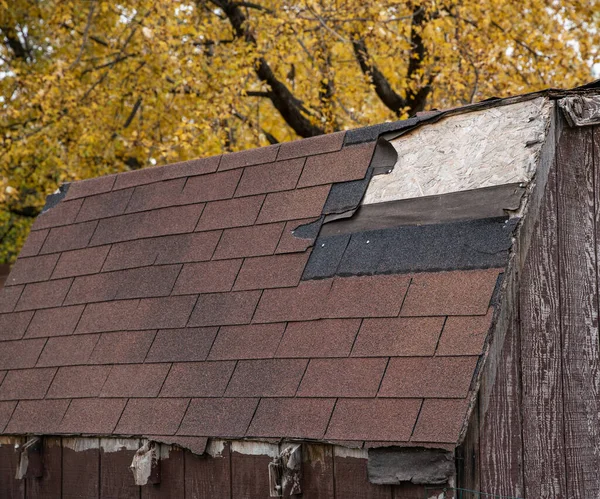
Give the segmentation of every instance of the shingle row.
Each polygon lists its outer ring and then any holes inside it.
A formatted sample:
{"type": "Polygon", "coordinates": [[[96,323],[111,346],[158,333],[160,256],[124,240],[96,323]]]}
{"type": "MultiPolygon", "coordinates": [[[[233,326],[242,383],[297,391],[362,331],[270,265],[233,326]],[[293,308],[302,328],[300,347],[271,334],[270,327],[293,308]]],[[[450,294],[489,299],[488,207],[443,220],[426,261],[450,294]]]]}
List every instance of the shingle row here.
{"type": "Polygon", "coordinates": [[[0,431],[16,434],[36,433],[53,434],[134,435],[169,435],[231,438],[248,437],[295,438],[356,441],[427,442],[456,442],[466,407],[465,400],[437,399],[373,399],[283,398],[173,398],[51,399],[36,401],[0,402],[0,431]]]}
{"type": "MultiPolygon", "coordinates": [[[[410,339],[399,339],[394,336],[398,327],[409,327],[411,322],[394,317],[459,316],[485,316],[500,270],[463,271],[422,274],[410,276],[386,275],[337,278],[312,281],[299,281],[307,254],[297,253],[254,258],[153,266],[67,278],[4,288],[4,308],[15,312],[0,314],[0,341],[37,337],[133,330],[311,321],[321,319],[365,318],[364,328],[354,351],[372,355],[380,344],[380,352],[389,357],[398,349],[410,351],[410,339]]],[[[447,330],[457,329],[455,340],[448,334],[441,346],[451,353],[457,349],[457,342],[463,342],[460,331],[469,320],[451,319],[447,330]]],[[[428,342],[430,350],[434,340],[433,333],[428,342]]]]}

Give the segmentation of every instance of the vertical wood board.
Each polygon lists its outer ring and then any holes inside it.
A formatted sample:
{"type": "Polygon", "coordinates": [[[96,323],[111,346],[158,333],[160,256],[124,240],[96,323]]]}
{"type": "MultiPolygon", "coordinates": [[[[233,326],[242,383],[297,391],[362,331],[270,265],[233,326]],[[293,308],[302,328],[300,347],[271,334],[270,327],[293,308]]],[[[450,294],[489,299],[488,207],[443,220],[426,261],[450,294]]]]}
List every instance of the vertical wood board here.
{"type": "Polygon", "coordinates": [[[512,497],[523,497],[523,445],[521,435],[522,424],[520,407],[521,403],[520,384],[520,354],[518,310],[514,310],[505,339],[496,378],[489,401],[487,412],[480,415],[480,448],[481,490],[487,493],[512,497]]]}
{"type": "Polygon", "coordinates": [[[98,499],[100,492],[100,462],[99,439],[90,439],[90,441],[95,441],[95,447],[77,451],[65,445],[65,439],[63,439],[62,458],[62,499],[98,499]]]}
{"type": "Polygon", "coordinates": [[[376,485],[372,484],[368,481],[367,468],[367,460],[353,457],[344,457],[336,456],[334,448],[334,463],[335,497],[338,499],[392,499],[392,487],[388,485],[376,485]]]}
{"type": "Polygon", "coordinates": [[[265,499],[270,497],[269,464],[273,459],[265,455],[247,455],[234,452],[231,453],[231,471],[232,497],[236,499],[265,499]]]}
{"type": "Polygon", "coordinates": [[[26,482],[26,499],[54,499],[62,497],[62,443],[61,438],[53,437],[42,437],[42,463],[43,475],[38,478],[28,478],[26,482]]]}
{"type": "Polygon", "coordinates": [[[479,397],[472,411],[467,432],[464,440],[457,452],[458,461],[457,466],[457,473],[458,487],[471,490],[481,490],[480,471],[480,448],[479,435],[480,431],[479,408],[479,397]]]}
{"type": "Polygon", "coordinates": [[[522,273],[519,300],[520,307],[521,339],[522,397],[525,498],[566,498],[564,433],[563,416],[563,391],[561,371],[561,338],[559,308],[559,280],[556,214],[556,173],[553,165],[549,175],[538,224],[535,228],[522,273]]]}
{"type": "Polygon", "coordinates": [[[332,445],[308,444],[302,445],[302,489],[303,497],[308,497],[316,499],[330,499],[334,497],[333,451],[332,445]]]}
{"type": "Polygon", "coordinates": [[[559,249],[560,309],[562,337],[563,384],[567,492],[568,497],[579,498],[600,497],[600,482],[597,477],[600,466],[600,445],[599,410],[600,375],[598,353],[599,339],[598,335],[597,284],[596,278],[595,203],[592,130],[588,128],[570,128],[566,127],[558,144],[557,160],[558,245],[559,249]]]}
{"type": "Polygon", "coordinates": [[[230,456],[229,445],[225,445],[221,456],[214,457],[206,456],[200,457],[195,455],[189,451],[185,451],[185,498],[204,499],[221,498],[226,499],[231,497],[231,479],[230,456]]]}
{"type": "Polygon", "coordinates": [[[185,493],[185,469],[184,465],[185,451],[177,447],[173,447],[163,444],[157,444],[160,448],[160,479],[160,483],[156,484],[149,483],[141,487],[141,495],[142,499],[179,499],[184,497],[185,493]]]}
{"type": "Polygon", "coordinates": [[[100,454],[100,499],[139,499],[140,495],[140,487],[136,485],[130,467],[135,451],[123,449],[115,452],[107,452],[101,449],[100,454]]]}
{"type": "Polygon", "coordinates": [[[25,480],[16,480],[15,476],[19,460],[19,453],[15,449],[15,443],[22,445],[25,439],[17,438],[12,438],[0,444],[0,490],[2,499],[23,499],[25,492],[25,480]]]}

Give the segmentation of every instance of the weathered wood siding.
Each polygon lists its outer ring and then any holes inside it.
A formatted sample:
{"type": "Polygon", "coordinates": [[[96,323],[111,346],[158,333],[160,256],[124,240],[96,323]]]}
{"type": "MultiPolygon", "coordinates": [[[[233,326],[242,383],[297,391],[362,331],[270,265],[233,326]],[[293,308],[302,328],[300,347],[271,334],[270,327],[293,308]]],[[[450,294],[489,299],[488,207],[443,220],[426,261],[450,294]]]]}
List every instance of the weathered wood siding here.
{"type": "Polygon", "coordinates": [[[513,319],[507,329],[493,386],[484,388],[490,391],[489,404],[479,413],[481,492],[531,499],[570,499],[600,497],[600,420],[600,383],[598,318],[599,310],[598,284],[600,261],[598,257],[600,218],[600,127],[568,127],[561,116],[557,116],[556,154],[549,165],[548,181],[545,187],[537,223],[529,235],[530,245],[522,261],[518,261],[518,295],[512,302],[513,319]]]}
{"type": "MultiPolygon", "coordinates": [[[[38,499],[42,498],[97,499],[112,498],[161,499],[174,498],[212,499],[269,498],[268,463],[273,459],[267,455],[236,452],[236,445],[226,444],[218,454],[197,456],[186,450],[163,445],[160,454],[167,457],[160,461],[160,484],[136,486],[129,468],[134,452],[133,448],[140,442],[134,439],[122,440],[126,448],[116,451],[103,450],[103,444],[114,449],[114,443],[88,438],[81,439],[50,437],[44,438],[42,457],[44,468],[42,477],[17,480],[15,476],[20,454],[15,450],[15,442],[22,446],[24,439],[4,437],[0,442],[0,499],[38,499]]],[[[423,487],[410,484],[394,486],[384,486],[369,484],[367,476],[367,462],[362,451],[339,452],[335,446],[319,444],[304,444],[302,449],[303,463],[302,495],[297,497],[316,499],[424,499],[426,492],[423,487]]],[[[263,444],[274,447],[277,451],[277,444],[263,444]]]]}

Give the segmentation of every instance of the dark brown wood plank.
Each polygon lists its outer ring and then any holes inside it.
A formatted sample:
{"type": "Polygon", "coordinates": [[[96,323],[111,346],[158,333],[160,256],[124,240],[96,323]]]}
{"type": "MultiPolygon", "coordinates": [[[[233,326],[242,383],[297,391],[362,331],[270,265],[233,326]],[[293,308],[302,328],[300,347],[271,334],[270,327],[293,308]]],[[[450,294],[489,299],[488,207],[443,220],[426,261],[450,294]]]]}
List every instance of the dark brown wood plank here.
{"type": "Polygon", "coordinates": [[[410,483],[404,483],[402,484],[393,486],[393,499],[421,499],[433,497],[435,492],[436,493],[445,499],[451,499],[449,495],[443,496],[443,487],[439,489],[433,489],[433,486],[427,488],[423,485],[417,485],[410,483]]]}
{"type": "Polygon", "coordinates": [[[471,490],[481,490],[480,476],[479,435],[480,430],[479,411],[479,400],[476,404],[471,414],[467,431],[463,442],[457,450],[458,463],[457,464],[457,482],[459,488],[471,490]]]}
{"type": "Polygon", "coordinates": [[[308,497],[316,499],[329,499],[334,497],[333,447],[330,445],[308,444],[304,444],[302,448],[303,473],[302,482],[302,489],[303,497],[308,497]]]}
{"type": "Polygon", "coordinates": [[[19,438],[5,437],[0,437],[0,496],[3,499],[23,499],[25,491],[25,480],[17,480],[15,477],[17,468],[19,461],[19,452],[15,450],[15,443],[21,444],[25,441],[19,438]]]}
{"type": "Polygon", "coordinates": [[[141,495],[142,499],[178,499],[183,498],[185,494],[184,465],[185,451],[178,447],[161,444],[156,444],[159,448],[160,466],[160,483],[156,484],[148,484],[141,487],[141,495]]]}
{"type": "Polygon", "coordinates": [[[101,439],[100,460],[100,499],[140,499],[140,487],[135,484],[133,475],[130,469],[130,465],[136,450],[123,448],[115,451],[113,447],[117,445],[114,439],[101,439]]]}
{"type": "Polygon", "coordinates": [[[559,310],[558,251],[556,239],[556,172],[553,166],[550,171],[542,206],[539,222],[534,231],[522,273],[520,297],[522,386],[522,398],[525,498],[566,498],[564,435],[563,414],[563,391],[561,369],[561,339],[559,310]]]}
{"type": "Polygon", "coordinates": [[[520,385],[520,353],[518,311],[515,310],[507,330],[494,385],[492,389],[486,414],[480,416],[480,454],[481,490],[492,494],[516,497],[523,497],[523,445],[521,435],[521,417],[520,406],[521,402],[520,385]]]}
{"type": "Polygon", "coordinates": [[[277,456],[279,452],[278,446],[274,444],[266,444],[254,442],[235,442],[232,447],[231,458],[231,469],[232,497],[236,499],[270,498],[269,463],[273,461],[273,456],[277,456]],[[243,447],[238,453],[236,447],[243,447]],[[263,454],[263,452],[269,452],[269,455],[263,454]],[[257,454],[249,454],[254,451],[257,454]]]}
{"type": "Polygon", "coordinates": [[[100,462],[99,439],[93,438],[63,438],[62,443],[62,499],[97,499],[99,496],[100,474],[100,462]]]}
{"type": "Polygon", "coordinates": [[[231,478],[229,445],[227,443],[222,451],[214,457],[207,455],[199,456],[195,455],[189,451],[185,451],[185,498],[204,499],[221,498],[226,499],[231,497],[231,489],[230,482],[231,478]]]}
{"type": "Polygon", "coordinates": [[[567,496],[576,498],[600,497],[600,482],[597,477],[600,466],[600,430],[599,425],[600,403],[598,397],[600,390],[599,348],[596,267],[594,176],[592,128],[565,128],[557,148],[557,178],[558,234],[560,281],[560,309],[563,344],[562,350],[567,496]]]}
{"type": "Polygon", "coordinates": [[[38,478],[28,478],[26,482],[26,498],[37,499],[55,499],[61,497],[62,493],[62,442],[60,438],[47,437],[43,437],[42,442],[42,476],[38,478]]]}
{"type": "Polygon", "coordinates": [[[374,485],[368,482],[367,467],[367,458],[343,457],[346,453],[335,448],[334,453],[335,496],[338,499],[392,499],[392,486],[386,485],[374,485]]]}

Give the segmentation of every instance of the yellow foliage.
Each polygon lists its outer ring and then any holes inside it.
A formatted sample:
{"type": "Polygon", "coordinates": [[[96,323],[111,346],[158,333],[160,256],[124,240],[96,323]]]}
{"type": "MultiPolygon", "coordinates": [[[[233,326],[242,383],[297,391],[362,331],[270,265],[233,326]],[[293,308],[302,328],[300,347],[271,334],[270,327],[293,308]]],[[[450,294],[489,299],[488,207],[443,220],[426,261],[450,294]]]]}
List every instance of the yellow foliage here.
{"type": "Polygon", "coordinates": [[[92,0],[84,2],[71,0],[0,0],[0,262],[13,260],[45,198],[62,182],[248,148],[318,133],[325,133],[403,118],[422,107],[441,108],[548,87],[571,87],[590,80],[600,45],[600,0],[370,0],[254,0],[250,2],[223,0],[92,0]],[[291,93],[293,109],[304,119],[305,134],[275,107],[268,81],[259,75],[262,62],[291,93]],[[382,80],[387,83],[400,107],[390,108],[378,94],[382,80]],[[236,28],[229,8],[234,6],[244,19],[236,28]],[[410,99],[426,88],[421,104],[410,99]],[[366,67],[359,65],[359,53],[364,54],[366,67]]]}

